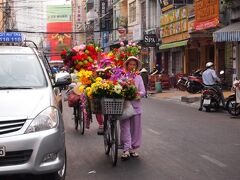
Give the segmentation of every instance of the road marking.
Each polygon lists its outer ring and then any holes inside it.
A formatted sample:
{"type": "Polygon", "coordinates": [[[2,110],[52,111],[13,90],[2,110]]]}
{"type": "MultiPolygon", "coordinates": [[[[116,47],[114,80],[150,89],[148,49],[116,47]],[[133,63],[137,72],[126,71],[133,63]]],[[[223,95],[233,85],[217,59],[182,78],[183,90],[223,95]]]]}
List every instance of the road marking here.
{"type": "Polygon", "coordinates": [[[160,133],[152,129],[148,128],[148,132],[149,131],[157,135],[160,135],[160,133]]]}
{"type": "Polygon", "coordinates": [[[228,166],[223,163],[217,160],[206,155],[201,155],[201,157],[213,163],[214,164],[218,165],[218,166],[223,168],[228,166]]]}

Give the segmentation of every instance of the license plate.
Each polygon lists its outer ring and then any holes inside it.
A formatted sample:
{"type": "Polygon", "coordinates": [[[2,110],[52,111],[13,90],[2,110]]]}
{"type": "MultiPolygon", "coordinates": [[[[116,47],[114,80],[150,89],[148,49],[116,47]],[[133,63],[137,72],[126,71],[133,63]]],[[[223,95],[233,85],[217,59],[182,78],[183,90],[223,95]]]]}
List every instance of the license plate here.
{"type": "Polygon", "coordinates": [[[6,148],[4,146],[0,146],[0,157],[4,157],[5,156],[6,148]]]}
{"type": "Polygon", "coordinates": [[[206,105],[210,105],[211,100],[209,99],[204,99],[203,104],[206,105]]]}

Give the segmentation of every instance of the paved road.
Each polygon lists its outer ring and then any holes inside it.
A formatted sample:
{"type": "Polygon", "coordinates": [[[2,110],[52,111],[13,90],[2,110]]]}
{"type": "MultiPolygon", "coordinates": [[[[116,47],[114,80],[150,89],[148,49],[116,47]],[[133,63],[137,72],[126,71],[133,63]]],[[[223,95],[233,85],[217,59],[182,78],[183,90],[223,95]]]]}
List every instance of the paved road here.
{"type": "Polygon", "coordinates": [[[76,133],[73,129],[73,124],[70,119],[70,115],[66,113],[64,115],[67,121],[65,122],[66,126],[68,153],[68,165],[67,180],[89,179],[97,179],[101,180],[110,179],[136,179],[187,180],[240,180],[240,119],[230,119],[228,114],[224,113],[213,113],[199,112],[196,107],[189,105],[181,105],[172,101],[161,101],[150,98],[143,100],[144,113],[143,116],[143,144],[140,153],[141,157],[138,159],[130,159],[130,161],[124,162],[119,161],[117,167],[113,168],[108,157],[103,152],[103,142],[102,137],[96,135],[96,123],[94,122],[90,130],[83,136],[76,133]]]}
{"type": "Polygon", "coordinates": [[[102,136],[97,136],[97,126],[95,120],[91,125],[91,127],[84,136],[74,130],[73,122],[71,119],[71,109],[64,104],[64,111],[68,165],[66,180],[105,180],[109,179],[124,180],[198,180],[240,180],[240,118],[231,119],[228,114],[223,112],[213,113],[199,112],[194,104],[185,104],[178,101],[170,100],[157,100],[151,97],[143,100],[143,143],[139,152],[141,156],[139,159],[132,159],[122,163],[120,159],[117,167],[112,167],[110,160],[104,153],[102,136]]]}

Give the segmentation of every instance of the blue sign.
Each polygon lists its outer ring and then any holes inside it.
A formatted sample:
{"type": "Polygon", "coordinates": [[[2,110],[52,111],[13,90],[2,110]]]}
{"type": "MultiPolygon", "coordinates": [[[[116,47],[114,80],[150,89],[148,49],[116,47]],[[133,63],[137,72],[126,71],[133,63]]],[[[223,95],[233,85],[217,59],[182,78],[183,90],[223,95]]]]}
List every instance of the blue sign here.
{"type": "Polygon", "coordinates": [[[23,38],[22,39],[22,34],[17,32],[1,32],[0,35],[0,42],[22,42],[23,38]]]}

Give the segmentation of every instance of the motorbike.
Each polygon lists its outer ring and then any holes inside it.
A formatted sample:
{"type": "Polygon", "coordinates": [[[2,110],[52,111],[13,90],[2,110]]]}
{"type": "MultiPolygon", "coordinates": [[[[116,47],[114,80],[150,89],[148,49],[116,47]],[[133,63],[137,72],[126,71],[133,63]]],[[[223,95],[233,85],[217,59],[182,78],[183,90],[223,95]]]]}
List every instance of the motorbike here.
{"type": "MultiPolygon", "coordinates": [[[[202,94],[202,100],[201,100],[203,104],[202,105],[206,110],[206,112],[211,112],[212,108],[214,111],[218,111],[221,108],[220,103],[221,105],[222,98],[221,93],[215,88],[217,87],[211,86],[204,86],[202,94]]],[[[222,71],[221,70],[220,75],[224,74],[224,71],[222,71]]],[[[220,87],[220,84],[217,85],[220,87]]]]}
{"type": "Polygon", "coordinates": [[[240,104],[237,100],[237,95],[240,94],[239,83],[239,81],[234,81],[232,89],[234,93],[232,94],[228,97],[227,96],[226,103],[226,108],[229,114],[231,114],[233,116],[238,116],[240,113],[240,104]]]}
{"type": "Polygon", "coordinates": [[[200,70],[195,71],[192,75],[191,75],[187,77],[183,76],[181,76],[176,85],[177,88],[182,91],[186,91],[193,94],[198,93],[202,91],[204,87],[202,79],[202,71],[200,70]]]}

